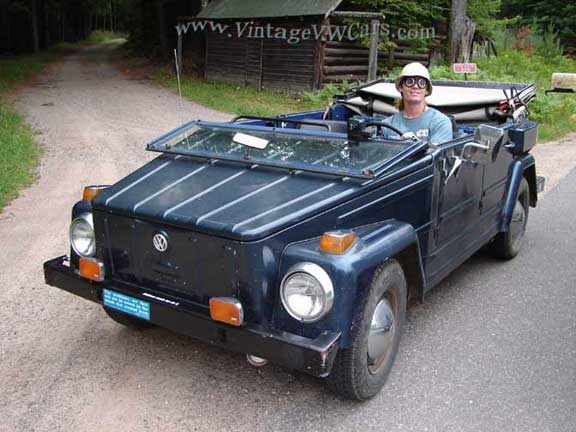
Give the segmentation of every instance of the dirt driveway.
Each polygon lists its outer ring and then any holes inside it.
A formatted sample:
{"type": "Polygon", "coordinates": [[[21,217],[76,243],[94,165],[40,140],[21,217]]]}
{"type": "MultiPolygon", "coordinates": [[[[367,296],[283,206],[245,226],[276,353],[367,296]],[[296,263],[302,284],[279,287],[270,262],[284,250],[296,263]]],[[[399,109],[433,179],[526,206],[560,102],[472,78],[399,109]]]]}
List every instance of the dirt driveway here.
{"type": "MultiPolygon", "coordinates": [[[[160,329],[140,334],[120,327],[110,320],[95,305],[44,284],[41,264],[45,260],[67,252],[70,207],[79,199],[83,184],[112,183],[155,155],[143,150],[147,141],[177,126],[181,121],[178,98],[170,92],[143,82],[128,79],[110,65],[111,52],[105,48],[90,48],[68,57],[35,85],[20,93],[16,106],[42,134],[38,137],[46,148],[37,183],[27,190],[0,214],[0,302],[1,306],[0,335],[0,431],[40,431],[173,430],[252,430],[293,429],[294,423],[311,426],[327,407],[337,403],[315,379],[272,367],[260,370],[249,367],[239,355],[225,353],[160,329]]],[[[539,146],[535,152],[542,173],[554,184],[576,164],[576,145],[572,137],[556,145],[539,146]]],[[[189,103],[185,103],[186,118],[225,119],[229,116],[189,103]]],[[[343,417],[359,410],[354,405],[340,404],[343,417]]]]}
{"type": "MultiPolygon", "coordinates": [[[[135,349],[130,334],[104,319],[101,310],[44,285],[41,262],[51,257],[66,253],[70,208],[81,196],[83,185],[113,183],[156,155],[144,150],[145,143],[179,125],[181,121],[178,98],[170,92],[141,81],[127,79],[111,65],[114,52],[112,46],[87,49],[67,57],[39,81],[18,95],[16,106],[41,134],[38,138],[45,148],[38,181],[0,214],[0,303],[2,307],[0,329],[0,409],[2,415],[0,430],[12,431],[49,430],[110,430],[140,410],[156,411],[148,421],[153,424],[163,416],[164,399],[160,396],[157,407],[139,403],[139,395],[146,397],[153,376],[146,378],[131,373],[141,362],[161,365],[164,345],[190,342],[173,337],[161,341],[153,353],[142,353],[144,346],[135,349]],[[113,339],[122,338],[125,352],[107,352],[107,342],[96,350],[91,349],[103,328],[113,339]],[[70,365],[81,366],[82,374],[69,375],[70,365]],[[110,428],[102,428],[102,422],[110,422],[110,428]]],[[[231,117],[185,101],[184,106],[186,118],[221,120],[231,117]]]]}

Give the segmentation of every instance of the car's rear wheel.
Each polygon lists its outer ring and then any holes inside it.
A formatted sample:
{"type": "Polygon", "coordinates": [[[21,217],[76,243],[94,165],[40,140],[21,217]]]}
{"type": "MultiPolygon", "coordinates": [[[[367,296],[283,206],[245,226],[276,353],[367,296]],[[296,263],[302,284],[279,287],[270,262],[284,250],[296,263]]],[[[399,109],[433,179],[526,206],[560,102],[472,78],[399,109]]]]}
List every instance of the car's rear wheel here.
{"type": "Polygon", "coordinates": [[[500,233],[496,236],[490,246],[491,253],[496,257],[503,259],[510,259],[515,257],[520,251],[523,241],[529,214],[529,187],[527,181],[523,178],[519,186],[517,197],[513,210],[508,231],[500,233]]]}
{"type": "Polygon", "coordinates": [[[371,398],[379,392],[385,383],[392,367],[398,348],[404,323],[407,297],[407,289],[405,277],[402,268],[397,261],[391,260],[384,264],[376,273],[366,298],[359,325],[353,336],[351,346],[338,352],[331,374],[328,379],[330,385],[334,391],[345,398],[357,400],[366,400],[371,398]]]}
{"type": "Polygon", "coordinates": [[[141,331],[148,329],[154,326],[154,325],[148,322],[138,318],[134,317],[128,315],[112,309],[104,307],[104,310],[109,317],[117,323],[129,328],[141,331]]]}

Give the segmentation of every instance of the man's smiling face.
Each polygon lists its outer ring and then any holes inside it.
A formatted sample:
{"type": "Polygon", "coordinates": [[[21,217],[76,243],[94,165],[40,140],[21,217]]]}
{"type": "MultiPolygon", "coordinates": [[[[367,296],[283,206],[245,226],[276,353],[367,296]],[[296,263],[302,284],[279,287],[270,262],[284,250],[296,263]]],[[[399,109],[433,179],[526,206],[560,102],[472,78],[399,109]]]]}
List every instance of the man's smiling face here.
{"type": "Polygon", "coordinates": [[[408,77],[413,79],[408,81],[417,82],[412,86],[408,86],[406,82],[407,80],[403,80],[401,89],[404,101],[407,104],[418,104],[423,102],[427,94],[427,87],[421,88],[416,84],[419,80],[425,80],[421,77],[408,77]]]}

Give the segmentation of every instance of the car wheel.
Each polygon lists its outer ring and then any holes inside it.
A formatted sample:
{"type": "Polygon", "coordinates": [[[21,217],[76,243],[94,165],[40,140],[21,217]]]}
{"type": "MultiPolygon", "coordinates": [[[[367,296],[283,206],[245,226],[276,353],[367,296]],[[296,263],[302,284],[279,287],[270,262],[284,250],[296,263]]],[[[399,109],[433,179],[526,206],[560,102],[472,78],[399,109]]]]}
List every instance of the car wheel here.
{"type": "Polygon", "coordinates": [[[407,288],[404,273],[398,262],[390,260],[377,270],[366,298],[358,328],[353,336],[351,346],[338,352],[331,374],[328,378],[329,384],[336,393],[348,399],[361,400],[367,400],[376,395],[384,385],[392,367],[399,345],[405,317],[407,297],[407,288]]]}
{"type": "Polygon", "coordinates": [[[104,308],[104,310],[109,317],[117,323],[129,328],[141,331],[148,329],[154,326],[154,325],[146,321],[128,315],[109,308],[104,308]]]}
{"type": "Polygon", "coordinates": [[[516,201],[512,212],[509,230],[498,234],[494,239],[491,245],[491,251],[494,256],[503,259],[510,259],[515,257],[519,252],[522,245],[529,213],[529,187],[527,181],[523,178],[519,187],[516,201]]]}

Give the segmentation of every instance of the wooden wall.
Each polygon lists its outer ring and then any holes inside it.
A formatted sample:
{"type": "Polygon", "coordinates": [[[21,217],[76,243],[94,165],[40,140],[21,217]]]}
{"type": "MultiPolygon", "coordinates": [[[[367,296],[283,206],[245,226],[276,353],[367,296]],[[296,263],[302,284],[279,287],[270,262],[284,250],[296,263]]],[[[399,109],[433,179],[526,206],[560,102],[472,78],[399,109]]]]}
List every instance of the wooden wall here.
{"type": "MultiPolygon", "coordinates": [[[[206,48],[205,77],[243,85],[252,85],[259,88],[312,90],[318,87],[320,78],[319,47],[320,43],[312,38],[293,44],[277,39],[239,37],[235,34],[230,35],[207,32],[206,37],[206,48]]],[[[297,27],[293,24],[285,24],[274,24],[288,29],[297,27]]]]}
{"type": "MultiPolygon", "coordinates": [[[[369,53],[369,49],[354,44],[342,42],[326,42],[324,46],[324,56],[322,84],[329,83],[347,81],[366,81],[368,73],[369,53]]],[[[408,63],[417,61],[423,63],[427,68],[430,64],[431,52],[423,53],[413,53],[409,52],[407,47],[400,46],[386,51],[380,50],[378,54],[378,77],[382,76],[386,71],[395,66],[402,66],[408,63]]]]}

